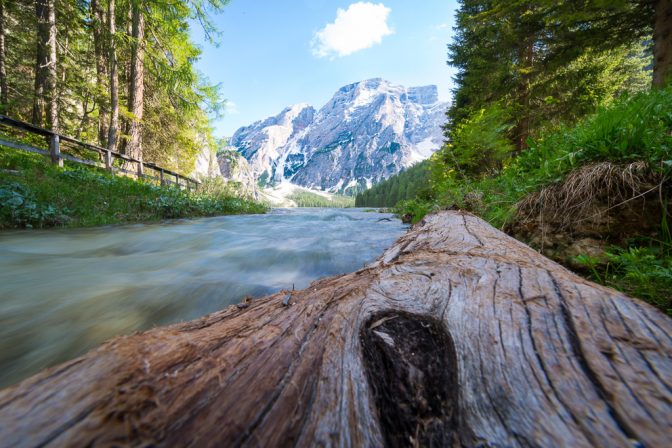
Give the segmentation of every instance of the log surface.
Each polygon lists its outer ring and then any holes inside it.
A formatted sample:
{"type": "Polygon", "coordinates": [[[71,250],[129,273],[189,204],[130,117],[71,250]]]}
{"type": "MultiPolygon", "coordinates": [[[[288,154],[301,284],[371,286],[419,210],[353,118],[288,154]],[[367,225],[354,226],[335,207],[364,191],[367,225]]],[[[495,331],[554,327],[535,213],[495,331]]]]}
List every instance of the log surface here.
{"type": "Polygon", "coordinates": [[[0,446],[160,445],[165,446],[544,446],[601,447],[669,446],[672,435],[672,321],[653,307],[610,289],[586,281],[473,216],[456,212],[444,212],[428,217],[393,245],[378,261],[358,272],[315,282],[305,290],[275,294],[189,322],[114,339],[81,357],[50,369],[0,393],[0,446]]]}

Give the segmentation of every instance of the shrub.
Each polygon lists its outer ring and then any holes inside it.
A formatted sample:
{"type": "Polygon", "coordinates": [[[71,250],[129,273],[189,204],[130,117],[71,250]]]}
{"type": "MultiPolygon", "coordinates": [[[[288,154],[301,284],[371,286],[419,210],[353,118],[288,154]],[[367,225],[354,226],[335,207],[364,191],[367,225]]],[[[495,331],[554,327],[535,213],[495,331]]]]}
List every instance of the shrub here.
{"type": "Polygon", "coordinates": [[[418,222],[434,208],[434,204],[420,199],[414,199],[408,200],[401,201],[392,209],[393,213],[401,218],[405,222],[414,224],[418,222]]]}
{"type": "Polygon", "coordinates": [[[500,171],[504,163],[514,151],[514,147],[508,136],[512,128],[509,111],[496,104],[486,109],[482,109],[474,113],[467,119],[456,127],[450,134],[450,142],[441,150],[440,155],[444,165],[466,176],[492,175],[500,171]]]}

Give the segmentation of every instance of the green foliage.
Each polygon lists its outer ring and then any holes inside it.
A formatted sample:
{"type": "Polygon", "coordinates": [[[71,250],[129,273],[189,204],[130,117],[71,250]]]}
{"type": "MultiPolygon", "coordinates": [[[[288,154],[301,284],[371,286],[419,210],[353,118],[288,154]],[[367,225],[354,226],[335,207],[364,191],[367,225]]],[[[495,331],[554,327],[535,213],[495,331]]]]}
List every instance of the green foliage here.
{"type": "Polygon", "coordinates": [[[207,196],[215,198],[220,197],[224,197],[241,196],[241,187],[240,182],[227,180],[221,177],[216,177],[212,178],[208,178],[202,179],[196,190],[197,195],[207,196]]]}
{"type": "Polygon", "coordinates": [[[654,90],[616,101],[611,107],[603,109],[572,127],[564,127],[539,139],[509,167],[507,175],[525,179],[524,182],[534,188],[547,183],[558,180],[569,171],[588,162],[601,161],[623,162],[644,161],[655,169],[669,170],[672,161],[672,85],[666,88],[654,90]]]}
{"type": "Polygon", "coordinates": [[[404,200],[397,203],[392,209],[393,213],[399,217],[405,222],[409,222],[413,224],[418,222],[426,215],[434,209],[434,205],[430,202],[419,199],[411,199],[409,200],[404,200]]]}
{"type": "Polygon", "coordinates": [[[672,167],[672,85],[664,89],[653,90],[617,100],[610,107],[604,108],[573,126],[563,126],[532,141],[528,149],[504,165],[500,173],[492,176],[467,176],[457,171],[452,152],[458,152],[460,148],[452,147],[442,149],[432,157],[430,170],[434,201],[441,207],[457,207],[478,213],[496,226],[503,226],[511,216],[516,203],[526,195],[554,182],[562,180],[567,173],[587,163],[603,161],[624,162],[645,161],[651,168],[669,173],[672,167]]]}
{"type": "Polygon", "coordinates": [[[652,62],[644,44],[639,44],[599,51],[589,50],[568,63],[559,67],[548,73],[543,73],[539,76],[538,85],[533,87],[534,94],[538,99],[534,105],[535,113],[544,118],[540,122],[544,131],[561,124],[571,124],[585,116],[593,113],[601,107],[608,106],[622,96],[648,90],[651,82],[651,74],[647,66],[652,62]]]}
{"type": "Polygon", "coordinates": [[[510,122],[510,112],[496,104],[487,108],[477,111],[454,128],[451,133],[451,140],[440,153],[444,166],[454,169],[461,174],[469,176],[476,176],[484,174],[491,175],[500,171],[505,160],[509,158],[515,149],[509,137],[512,126],[510,122]]]}
{"type": "MultiPolygon", "coordinates": [[[[444,131],[448,142],[431,160],[430,174],[431,195],[403,205],[401,212],[412,213],[415,221],[432,208],[458,208],[472,211],[500,228],[516,216],[516,204],[528,195],[548,185],[562,181],[568,173],[589,163],[605,161],[619,163],[642,162],[668,179],[672,173],[672,87],[649,92],[653,62],[651,40],[661,40],[661,36],[652,34],[655,2],[619,0],[615,1],[593,0],[573,2],[510,0],[461,0],[456,22],[455,40],[449,45],[449,64],[456,68],[454,96],[444,131]]],[[[583,256],[578,259],[595,279],[635,294],[670,312],[670,272],[669,249],[629,247],[613,250],[606,261],[583,256]]],[[[664,218],[660,228],[661,239],[669,239],[668,221],[664,218]]]]}
{"type": "Polygon", "coordinates": [[[401,200],[412,199],[419,195],[425,197],[430,194],[430,190],[428,182],[428,173],[429,161],[424,161],[413,166],[388,179],[377,184],[371,188],[358,194],[355,199],[355,207],[391,207],[401,200]]]}
{"type": "MultiPolygon", "coordinates": [[[[177,0],[171,1],[143,0],[143,12],[145,21],[144,58],[144,115],[142,121],[143,160],[187,175],[193,171],[198,153],[205,147],[215,148],[210,119],[222,112],[224,104],[218,86],[213,85],[197,72],[195,65],[202,51],[191,38],[190,27],[201,26],[208,40],[213,41],[219,35],[211,20],[211,15],[222,10],[228,0],[177,0]]],[[[100,116],[109,121],[110,101],[108,73],[103,73],[101,80],[97,75],[97,60],[93,37],[95,28],[105,40],[104,47],[109,37],[104,23],[100,23],[93,11],[93,2],[56,0],[57,52],[57,94],[61,133],[94,144],[105,146],[105,141],[100,141],[98,129],[100,116]]],[[[0,105],[3,113],[20,120],[31,121],[34,94],[36,26],[34,1],[5,1],[7,78],[9,95],[7,104],[0,105]]],[[[127,110],[132,47],[135,42],[130,34],[131,0],[116,0],[117,33],[113,37],[117,47],[119,73],[120,147],[124,148],[128,122],[135,117],[127,110]]],[[[103,47],[102,68],[108,70],[107,49],[103,47]]],[[[108,0],[98,0],[98,7],[106,15],[108,0]]]]}
{"type": "Polygon", "coordinates": [[[32,192],[25,186],[17,182],[0,182],[0,223],[12,223],[17,227],[24,227],[28,228],[58,226],[66,224],[69,220],[67,209],[60,210],[51,204],[44,204],[37,202],[32,192]]]}
{"type": "Polygon", "coordinates": [[[331,195],[328,197],[306,191],[296,191],[287,198],[296,202],[297,206],[302,207],[319,207],[342,208],[354,207],[354,198],[349,196],[335,195],[331,195]]]}
{"type": "Polygon", "coordinates": [[[239,197],[228,188],[218,189],[208,186],[195,192],[190,192],[174,187],[163,187],[125,177],[114,177],[101,170],[84,168],[80,165],[74,166],[67,164],[63,170],[49,164],[43,156],[36,157],[5,148],[0,148],[0,228],[43,227],[63,226],[76,227],[122,223],[154,221],[164,219],[246,213],[262,213],[266,211],[265,205],[239,197]]]}
{"type": "Polygon", "coordinates": [[[476,112],[497,104],[513,112],[511,137],[519,150],[523,149],[529,136],[535,137],[561,123],[572,122],[608,104],[623,93],[639,91],[651,82],[650,64],[652,60],[650,48],[642,45],[642,39],[650,36],[650,26],[653,10],[646,2],[585,2],[579,7],[576,2],[479,0],[462,0],[458,13],[455,39],[449,46],[449,64],[456,68],[454,100],[448,112],[447,134],[449,138],[458,126],[476,112]]]}

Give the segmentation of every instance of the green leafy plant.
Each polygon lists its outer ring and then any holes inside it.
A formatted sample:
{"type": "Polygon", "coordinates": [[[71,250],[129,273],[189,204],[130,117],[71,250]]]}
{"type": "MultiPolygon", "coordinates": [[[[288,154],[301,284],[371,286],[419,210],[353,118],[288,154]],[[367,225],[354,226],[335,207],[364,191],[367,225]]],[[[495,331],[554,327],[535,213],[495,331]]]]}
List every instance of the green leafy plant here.
{"type": "Polygon", "coordinates": [[[450,141],[441,151],[440,155],[445,166],[449,167],[466,176],[492,175],[498,173],[515,149],[509,138],[509,134],[512,128],[510,121],[511,112],[497,104],[478,110],[454,128],[450,134],[450,141]]]}
{"type": "Polygon", "coordinates": [[[25,186],[16,182],[9,182],[7,183],[0,183],[0,220],[3,221],[15,222],[17,226],[29,228],[38,227],[45,227],[63,225],[69,221],[67,209],[61,209],[51,204],[40,203],[36,201],[31,191],[25,186]]]}
{"type": "Polygon", "coordinates": [[[400,201],[392,210],[394,214],[398,216],[404,221],[414,224],[418,222],[434,208],[432,203],[417,199],[413,199],[409,200],[400,201]]]}

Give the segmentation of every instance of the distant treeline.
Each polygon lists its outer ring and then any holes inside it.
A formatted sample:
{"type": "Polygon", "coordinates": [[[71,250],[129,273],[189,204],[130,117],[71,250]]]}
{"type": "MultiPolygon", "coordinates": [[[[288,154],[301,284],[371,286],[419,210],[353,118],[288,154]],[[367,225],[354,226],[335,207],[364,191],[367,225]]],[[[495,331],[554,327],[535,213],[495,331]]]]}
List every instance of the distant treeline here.
{"type": "Polygon", "coordinates": [[[305,191],[297,191],[287,197],[296,202],[298,207],[319,207],[342,208],[348,208],[353,206],[354,202],[352,197],[337,195],[331,195],[329,198],[321,195],[305,191]]]}
{"type": "Polygon", "coordinates": [[[375,185],[371,188],[358,194],[355,200],[355,207],[393,207],[398,201],[415,198],[428,188],[427,177],[428,179],[429,161],[423,161],[400,173],[386,180],[375,185]]]}

